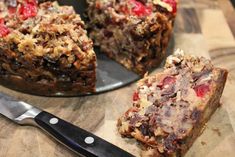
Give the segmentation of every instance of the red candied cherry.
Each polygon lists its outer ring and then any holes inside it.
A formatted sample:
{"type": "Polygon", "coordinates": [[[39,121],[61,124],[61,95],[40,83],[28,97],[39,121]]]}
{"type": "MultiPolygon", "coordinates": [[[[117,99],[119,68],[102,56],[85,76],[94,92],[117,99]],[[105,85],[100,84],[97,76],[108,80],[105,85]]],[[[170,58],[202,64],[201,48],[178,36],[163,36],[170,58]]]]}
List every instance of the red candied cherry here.
{"type": "Polygon", "coordinates": [[[16,7],[8,7],[8,10],[9,14],[15,14],[16,12],[16,7]]]}
{"type": "Polygon", "coordinates": [[[130,112],[138,112],[140,110],[136,107],[133,107],[129,109],[125,112],[125,116],[128,116],[130,112]]]}
{"type": "Polygon", "coordinates": [[[173,82],[174,84],[176,80],[175,77],[171,76],[166,76],[168,77],[165,77],[160,85],[157,86],[161,88],[161,89],[168,86],[169,85],[173,84],[173,82]]]}
{"type": "Polygon", "coordinates": [[[130,13],[127,7],[125,6],[120,6],[119,10],[121,10],[119,11],[125,14],[130,14],[130,13]]]}
{"type": "Polygon", "coordinates": [[[177,12],[177,4],[176,0],[161,0],[164,2],[168,4],[172,7],[172,12],[175,13],[177,12]]]}
{"type": "Polygon", "coordinates": [[[10,33],[9,29],[4,25],[0,25],[0,37],[4,37],[10,33]]]}
{"type": "Polygon", "coordinates": [[[0,25],[4,25],[4,19],[0,18],[0,25]]]}
{"type": "Polygon", "coordinates": [[[35,17],[37,14],[37,4],[35,0],[26,0],[24,4],[21,4],[21,5],[18,11],[22,20],[25,20],[31,17],[35,17]]]}
{"type": "Polygon", "coordinates": [[[210,90],[209,85],[203,84],[201,85],[199,85],[194,88],[195,91],[198,97],[204,97],[206,93],[208,93],[210,90]]]}
{"type": "Polygon", "coordinates": [[[152,10],[151,8],[146,6],[140,2],[136,0],[130,0],[130,3],[133,4],[133,7],[131,11],[133,11],[131,12],[138,16],[146,16],[150,14],[151,14],[152,10]]]}
{"type": "Polygon", "coordinates": [[[134,92],[133,97],[133,101],[138,101],[140,98],[138,92],[134,92]]]}
{"type": "Polygon", "coordinates": [[[4,23],[4,19],[0,19],[0,37],[4,37],[10,33],[10,31],[6,26],[4,23]]]}

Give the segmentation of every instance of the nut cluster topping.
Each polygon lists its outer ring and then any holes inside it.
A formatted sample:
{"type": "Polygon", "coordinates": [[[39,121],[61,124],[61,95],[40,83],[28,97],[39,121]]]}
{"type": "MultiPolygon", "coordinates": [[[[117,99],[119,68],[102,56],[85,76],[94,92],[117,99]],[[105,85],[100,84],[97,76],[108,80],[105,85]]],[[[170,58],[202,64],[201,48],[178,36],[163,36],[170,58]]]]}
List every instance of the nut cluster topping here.
{"type": "Polygon", "coordinates": [[[93,44],[92,40],[88,38],[84,23],[75,11],[72,6],[59,6],[57,2],[48,1],[39,3],[35,0],[16,0],[18,1],[9,0],[5,1],[0,1],[0,44],[1,62],[0,66],[2,74],[10,77],[13,75],[23,82],[31,81],[33,89],[40,91],[43,89],[37,88],[37,83],[45,85],[47,90],[46,93],[50,93],[50,91],[71,91],[75,93],[77,91],[83,93],[95,91],[96,65],[96,57],[93,48],[93,44]]]}

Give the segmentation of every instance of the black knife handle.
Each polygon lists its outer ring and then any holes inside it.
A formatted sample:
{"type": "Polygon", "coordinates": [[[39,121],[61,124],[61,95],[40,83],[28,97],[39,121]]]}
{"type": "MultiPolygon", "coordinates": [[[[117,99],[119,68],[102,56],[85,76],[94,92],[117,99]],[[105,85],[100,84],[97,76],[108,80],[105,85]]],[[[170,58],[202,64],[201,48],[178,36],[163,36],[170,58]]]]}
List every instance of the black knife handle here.
{"type": "Polygon", "coordinates": [[[60,142],[64,144],[75,152],[87,157],[132,157],[134,156],[116,146],[100,138],[89,132],[63,120],[47,112],[43,111],[43,112],[39,113],[35,118],[36,123],[44,130],[46,131],[60,142]]]}

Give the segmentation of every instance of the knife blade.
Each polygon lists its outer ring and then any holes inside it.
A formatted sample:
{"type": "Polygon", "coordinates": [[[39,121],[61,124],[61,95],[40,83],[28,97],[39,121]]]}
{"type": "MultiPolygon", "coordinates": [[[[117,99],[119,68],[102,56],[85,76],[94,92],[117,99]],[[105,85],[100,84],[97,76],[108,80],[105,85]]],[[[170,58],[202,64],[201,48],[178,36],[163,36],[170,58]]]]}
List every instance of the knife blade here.
{"type": "Polygon", "coordinates": [[[76,153],[88,157],[134,157],[131,154],[97,136],[89,132],[55,116],[49,113],[31,105],[22,101],[19,101],[6,94],[0,93],[0,114],[1,114],[19,124],[24,125],[30,125],[38,127],[45,131],[54,138],[69,148],[76,153]]]}

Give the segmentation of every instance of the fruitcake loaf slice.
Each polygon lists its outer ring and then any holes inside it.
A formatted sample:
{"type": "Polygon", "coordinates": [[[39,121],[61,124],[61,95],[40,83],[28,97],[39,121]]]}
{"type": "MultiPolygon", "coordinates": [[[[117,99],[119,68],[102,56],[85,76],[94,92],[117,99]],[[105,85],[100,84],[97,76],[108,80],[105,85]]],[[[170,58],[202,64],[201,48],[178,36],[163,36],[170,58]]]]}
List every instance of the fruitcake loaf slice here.
{"type": "Polygon", "coordinates": [[[157,66],[162,60],[165,55],[167,46],[173,29],[173,23],[175,18],[177,7],[177,0],[107,0],[87,0],[89,4],[88,11],[88,16],[89,20],[88,25],[88,31],[96,46],[100,47],[101,51],[105,53],[109,57],[115,60],[123,65],[127,68],[141,75],[143,75],[152,68],[157,66]]]}
{"type": "Polygon", "coordinates": [[[81,93],[95,92],[96,74],[96,57],[93,48],[93,42],[87,37],[87,33],[84,28],[84,24],[79,15],[77,15],[72,7],[68,6],[60,6],[55,2],[46,2],[38,4],[36,0],[7,0],[3,1],[0,1],[1,10],[0,11],[0,82],[15,89],[41,95],[52,95],[64,93],[67,95],[75,95],[81,93]]]}
{"type": "Polygon", "coordinates": [[[121,135],[129,137],[133,137],[143,144],[143,151],[142,156],[152,157],[165,156],[183,156],[200,134],[204,125],[217,108],[218,108],[220,99],[226,80],[227,74],[226,70],[214,67],[210,61],[202,57],[197,57],[188,55],[184,55],[181,53],[168,57],[166,63],[164,71],[161,72],[153,76],[146,77],[139,82],[136,90],[133,96],[133,105],[118,121],[118,130],[121,135]]]}

